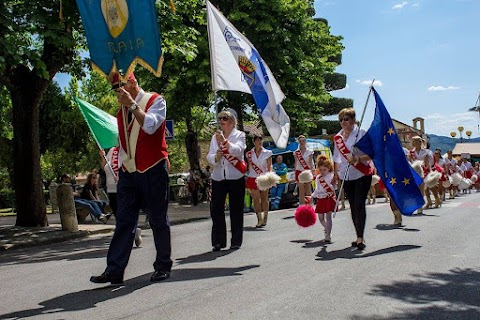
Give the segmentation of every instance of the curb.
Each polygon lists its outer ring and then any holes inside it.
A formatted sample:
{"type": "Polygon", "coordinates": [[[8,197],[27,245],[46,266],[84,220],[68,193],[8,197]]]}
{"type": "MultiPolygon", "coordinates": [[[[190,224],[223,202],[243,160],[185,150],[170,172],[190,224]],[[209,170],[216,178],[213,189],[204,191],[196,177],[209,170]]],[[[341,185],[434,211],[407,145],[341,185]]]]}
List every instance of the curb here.
{"type": "Polygon", "coordinates": [[[113,228],[105,228],[97,230],[80,230],[76,232],[72,232],[60,230],[54,230],[45,236],[34,239],[30,238],[20,240],[16,242],[15,241],[7,243],[0,244],[0,252],[13,250],[14,249],[30,247],[43,245],[63,242],[76,239],[83,238],[96,234],[109,233],[113,232],[113,228]]]}
{"type": "MultiPolygon", "coordinates": [[[[63,242],[76,239],[85,238],[92,235],[113,233],[114,229],[114,225],[110,227],[107,227],[96,230],[80,230],[76,232],[63,231],[62,229],[47,231],[43,237],[35,238],[25,236],[16,242],[14,238],[9,240],[12,242],[4,243],[0,240],[0,252],[9,251],[16,249],[38,246],[50,244],[63,242]]],[[[197,221],[206,220],[210,217],[197,217],[193,218],[185,218],[169,222],[171,226],[179,225],[197,221]]],[[[141,230],[150,229],[150,226],[140,226],[141,230]]],[[[32,231],[33,235],[36,232],[32,231]]]]}

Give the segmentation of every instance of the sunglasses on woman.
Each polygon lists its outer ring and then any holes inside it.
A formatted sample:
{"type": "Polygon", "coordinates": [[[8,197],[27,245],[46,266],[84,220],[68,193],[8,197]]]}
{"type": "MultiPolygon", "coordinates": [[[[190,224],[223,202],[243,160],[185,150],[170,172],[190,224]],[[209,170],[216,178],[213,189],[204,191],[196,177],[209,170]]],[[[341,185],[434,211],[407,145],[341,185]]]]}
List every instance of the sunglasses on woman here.
{"type": "Polygon", "coordinates": [[[218,120],[221,121],[228,121],[229,119],[229,117],[227,116],[221,116],[223,117],[218,117],[218,120]]]}

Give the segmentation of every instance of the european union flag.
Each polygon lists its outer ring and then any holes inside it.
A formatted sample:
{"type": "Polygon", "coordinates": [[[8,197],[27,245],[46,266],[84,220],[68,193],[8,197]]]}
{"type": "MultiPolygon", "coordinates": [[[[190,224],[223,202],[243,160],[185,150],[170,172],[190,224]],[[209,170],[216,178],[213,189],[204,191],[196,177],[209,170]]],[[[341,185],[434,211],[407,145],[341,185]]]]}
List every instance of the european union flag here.
{"type": "Polygon", "coordinates": [[[378,173],[387,189],[392,199],[403,215],[411,215],[414,211],[423,206],[425,202],[418,186],[423,182],[422,178],[414,171],[407,160],[390,116],[376,90],[372,87],[371,89],[374,95],[376,102],[376,107],[374,119],[368,131],[355,145],[365,153],[370,156],[374,163],[378,173]]]}
{"type": "Polygon", "coordinates": [[[108,76],[113,72],[123,71],[123,74],[128,75],[138,63],[156,75],[160,76],[163,59],[162,55],[160,35],[158,29],[156,9],[154,0],[76,0],[81,15],[93,67],[108,76]]]}

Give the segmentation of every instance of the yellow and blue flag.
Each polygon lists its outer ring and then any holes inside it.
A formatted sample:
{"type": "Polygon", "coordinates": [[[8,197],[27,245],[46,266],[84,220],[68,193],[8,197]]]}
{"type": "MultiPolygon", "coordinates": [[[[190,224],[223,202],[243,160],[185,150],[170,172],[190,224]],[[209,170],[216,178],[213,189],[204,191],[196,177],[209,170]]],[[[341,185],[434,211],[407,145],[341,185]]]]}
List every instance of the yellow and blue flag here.
{"type": "Polygon", "coordinates": [[[157,76],[160,76],[163,59],[162,55],[161,42],[157,20],[157,15],[155,5],[155,0],[77,0],[77,5],[79,9],[85,31],[93,68],[107,76],[114,72],[121,70],[125,76],[131,73],[137,62],[157,76]]]}
{"type": "Polygon", "coordinates": [[[392,199],[403,215],[412,215],[414,211],[422,207],[425,202],[418,186],[423,182],[422,178],[416,173],[410,165],[405,155],[392,120],[382,100],[374,88],[371,89],[374,95],[376,103],[376,107],[374,119],[366,134],[357,142],[355,146],[371,157],[374,163],[378,174],[381,178],[392,199]]]}

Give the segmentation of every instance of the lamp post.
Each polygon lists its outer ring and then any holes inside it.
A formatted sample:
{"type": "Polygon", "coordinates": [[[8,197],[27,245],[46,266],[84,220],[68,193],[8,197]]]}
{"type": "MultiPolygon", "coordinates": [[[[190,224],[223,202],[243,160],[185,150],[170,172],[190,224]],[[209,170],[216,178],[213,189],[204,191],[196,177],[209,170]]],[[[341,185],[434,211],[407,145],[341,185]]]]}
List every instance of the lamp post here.
{"type": "Polygon", "coordinates": [[[463,126],[460,126],[459,125],[458,130],[460,134],[460,143],[463,143],[463,140],[462,133],[464,129],[464,128],[463,126]]]}
{"type": "Polygon", "coordinates": [[[450,131],[450,134],[452,138],[452,139],[455,143],[455,139],[454,139],[456,136],[456,132],[452,131],[451,133],[450,131]]]}
{"type": "Polygon", "coordinates": [[[471,134],[472,136],[472,131],[468,130],[467,132],[466,130],[466,134],[468,137],[470,141],[471,134]]]}

